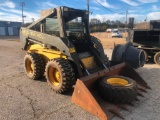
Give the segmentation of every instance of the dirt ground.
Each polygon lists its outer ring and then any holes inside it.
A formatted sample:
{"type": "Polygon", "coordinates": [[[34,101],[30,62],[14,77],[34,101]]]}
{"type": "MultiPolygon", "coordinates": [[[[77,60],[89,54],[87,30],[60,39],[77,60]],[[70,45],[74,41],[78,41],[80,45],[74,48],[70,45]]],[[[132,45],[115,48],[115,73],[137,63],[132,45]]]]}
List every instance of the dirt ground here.
{"type": "MultiPolygon", "coordinates": [[[[23,59],[25,52],[20,49],[20,43],[16,41],[7,41],[7,39],[0,38],[0,85],[0,120],[98,120],[98,118],[94,116],[77,106],[71,102],[71,92],[65,95],[61,95],[57,94],[52,90],[50,88],[47,84],[45,77],[39,81],[35,81],[31,80],[25,75],[23,67],[23,59]]],[[[129,106],[129,111],[120,111],[125,116],[126,120],[159,120],[160,116],[160,79],[159,74],[160,76],[160,70],[159,66],[152,63],[150,63],[141,68],[136,71],[142,76],[152,89],[153,90],[148,90],[148,93],[144,93],[144,98],[138,96],[139,102],[133,102],[134,107],[129,106]]],[[[111,55],[112,49],[105,49],[105,53],[110,57],[111,55]]],[[[114,117],[113,120],[121,120],[120,118],[114,117]]]]}
{"type": "Polygon", "coordinates": [[[123,38],[111,38],[111,33],[101,32],[99,33],[92,33],[91,35],[99,39],[101,42],[104,48],[105,49],[114,48],[114,45],[119,44],[125,44],[126,42],[126,35],[125,34],[127,33],[124,33],[123,38]]]}

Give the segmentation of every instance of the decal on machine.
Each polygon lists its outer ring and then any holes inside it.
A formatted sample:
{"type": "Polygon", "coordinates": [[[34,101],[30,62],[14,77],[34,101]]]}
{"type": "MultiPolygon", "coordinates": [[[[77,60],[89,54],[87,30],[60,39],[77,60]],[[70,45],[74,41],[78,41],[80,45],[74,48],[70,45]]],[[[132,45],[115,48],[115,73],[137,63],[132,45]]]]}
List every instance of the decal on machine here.
{"type": "Polygon", "coordinates": [[[69,49],[70,53],[72,53],[76,52],[74,47],[70,48],[69,49]]]}
{"type": "Polygon", "coordinates": [[[23,34],[26,36],[31,35],[29,36],[37,37],[41,39],[44,39],[43,34],[37,32],[26,30],[28,29],[23,29],[22,31],[22,35],[23,34]]]}

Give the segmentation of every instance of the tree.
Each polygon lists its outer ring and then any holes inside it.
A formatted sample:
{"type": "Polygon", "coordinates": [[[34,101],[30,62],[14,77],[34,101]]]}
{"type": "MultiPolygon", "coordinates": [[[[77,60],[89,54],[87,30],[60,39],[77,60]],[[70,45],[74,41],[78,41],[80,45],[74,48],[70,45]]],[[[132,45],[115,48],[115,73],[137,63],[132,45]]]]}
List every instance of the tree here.
{"type": "Polygon", "coordinates": [[[113,21],[110,20],[104,21],[104,18],[103,21],[104,22],[99,22],[101,21],[95,18],[92,18],[90,22],[90,26],[91,32],[104,32],[109,28],[125,28],[125,24],[123,23],[119,20],[114,20],[116,21],[112,20],[113,21]]]}
{"type": "Polygon", "coordinates": [[[100,24],[101,23],[100,20],[99,20],[95,18],[93,18],[92,20],[91,18],[90,24],[100,24]]]}

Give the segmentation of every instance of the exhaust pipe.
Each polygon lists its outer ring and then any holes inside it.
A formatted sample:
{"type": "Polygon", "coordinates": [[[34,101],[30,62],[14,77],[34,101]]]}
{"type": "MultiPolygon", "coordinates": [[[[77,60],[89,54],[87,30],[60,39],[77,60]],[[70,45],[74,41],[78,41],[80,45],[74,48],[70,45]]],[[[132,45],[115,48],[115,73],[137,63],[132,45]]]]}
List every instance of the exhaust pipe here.
{"type": "Polygon", "coordinates": [[[145,62],[145,56],[144,51],[138,49],[134,47],[132,43],[130,42],[129,42],[124,45],[119,45],[115,46],[112,54],[112,62],[116,62],[119,63],[124,62],[129,63],[132,67],[136,69],[140,67],[143,67],[145,62]]]}

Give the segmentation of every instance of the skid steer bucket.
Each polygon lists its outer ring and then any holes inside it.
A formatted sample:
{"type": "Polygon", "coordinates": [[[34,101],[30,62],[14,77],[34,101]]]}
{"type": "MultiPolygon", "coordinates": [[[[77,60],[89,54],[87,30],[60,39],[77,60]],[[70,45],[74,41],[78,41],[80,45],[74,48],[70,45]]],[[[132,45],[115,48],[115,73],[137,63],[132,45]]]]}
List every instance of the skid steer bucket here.
{"type": "MultiPolygon", "coordinates": [[[[136,81],[142,90],[146,91],[145,89],[150,87],[147,84],[133,68],[125,63],[121,63],[121,64],[116,65],[107,69],[99,71],[90,75],[84,77],[77,80],[74,91],[72,97],[72,102],[76,104],[84,109],[89,112],[103,120],[111,119],[115,115],[119,117],[124,118],[119,112],[122,109],[127,109],[125,104],[114,104],[104,101],[99,95],[97,91],[98,91],[96,85],[97,81],[101,78],[105,76],[115,76],[115,75],[128,77],[136,81]]],[[[141,95],[142,95],[140,92],[138,93],[141,95]]]]}

